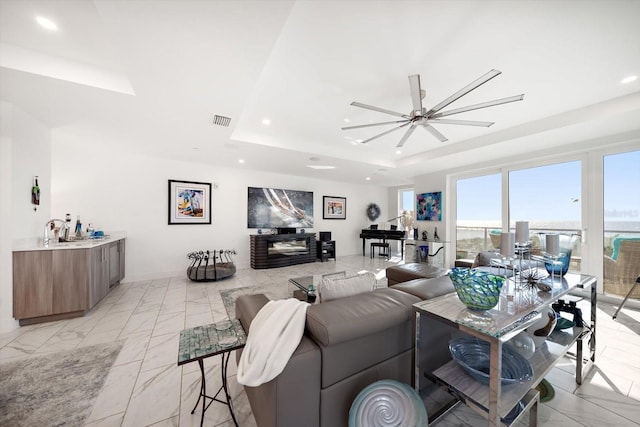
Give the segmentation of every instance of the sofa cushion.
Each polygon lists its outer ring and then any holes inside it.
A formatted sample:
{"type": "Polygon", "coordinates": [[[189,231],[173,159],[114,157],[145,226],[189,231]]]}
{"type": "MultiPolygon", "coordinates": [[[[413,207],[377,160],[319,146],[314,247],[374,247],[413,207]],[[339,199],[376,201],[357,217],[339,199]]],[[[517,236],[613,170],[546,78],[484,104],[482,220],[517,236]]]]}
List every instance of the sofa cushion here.
{"type": "Polygon", "coordinates": [[[312,305],[307,312],[307,328],[310,335],[315,341],[325,346],[333,345],[359,337],[374,334],[411,318],[411,305],[420,300],[415,297],[396,290],[384,288],[370,293],[352,296],[324,303],[312,305]]]}
{"type": "Polygon", "coordinates": [[[325,278],[318,284],[318,294],[321,303],[336,299],[373,291],[376,287],[377,283],[375,275],[369,271],[365,273],[356,275],[349,277],[330,279],[332,278],[325,278]]]}
{"type": "Polygon", "coordinates": [[[447,274],[448,270],[425,263],[409,263],[405,264],[387,267],[386,272],[386,276],[388,280],[389,286],[394,285],[394,284],[420,278],[434,278],[443,276],[447,274]]]}
{"type": "Polygon", "coordinates": [[[235,304],[236,316],[240,321],[244,329],[248,334],[250,324],[260,310],[266,303],[270,301],[266,295],[262,294],[253,294],[249,295],[243,295],[237,298],[235,304]]]}
{"type": "Polygon", "coordinates": [[[392,289],[396,289],[415,296],[423,300],[430,299],[456,291],[451,280],[448,276],[443,276],[438,278],[428,279],[416,279],[396,284],[392,286],[392,289]]]}
{"type": "Polygon", "coordinates": [[[420,300],[415,296],[393,289],[383,288],[369,293],[357,295],[311,306],[307,311],[307,333],[319,346],[322,353],[322,367],[321,371],[322,387],[325,388],[347,377],[390,358],[413,347],[413,324],[412,305],[420,300]]]}
{"type": "Polygon", "coordinates": [[[471,268],[475,268],[481,266],[491,266],[491,259],[500,259],[501,257],[500,253],[492,251],[482,251],[477,254],[471,267],[471,268]]]}

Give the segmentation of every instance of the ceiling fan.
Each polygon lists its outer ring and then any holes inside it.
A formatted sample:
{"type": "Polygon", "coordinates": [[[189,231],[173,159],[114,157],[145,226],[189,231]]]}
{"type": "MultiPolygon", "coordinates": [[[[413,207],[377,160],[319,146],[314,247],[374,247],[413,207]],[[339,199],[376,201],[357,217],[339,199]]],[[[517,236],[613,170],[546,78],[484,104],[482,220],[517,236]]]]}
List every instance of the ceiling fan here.
{"type": "Polygon", "coordinates": [[[488,127],[494,124],[494,122],[448,119],[442,117],[503,104],[523,100],[524,94],[494,100],[446,111],[440,111],[457,100],[500,74],[501,71],[493,69],[476,80],[428,110],[421,104],[426,93],[421,88],[419,75],[409,75],[409,82],[413,108],[410,113],[405,114],[353,101],[350,105],[400,117],[403,119],[391,121],[343,127],[342,130],[353,129],[401,123],[400,125],[377,135],[362,141],[363,144],[405,127],[409,127],[396,146],[402,147],[418,125],[422,127],[442,142],[449,140],[431,124],[447,124],[488,127]]]}

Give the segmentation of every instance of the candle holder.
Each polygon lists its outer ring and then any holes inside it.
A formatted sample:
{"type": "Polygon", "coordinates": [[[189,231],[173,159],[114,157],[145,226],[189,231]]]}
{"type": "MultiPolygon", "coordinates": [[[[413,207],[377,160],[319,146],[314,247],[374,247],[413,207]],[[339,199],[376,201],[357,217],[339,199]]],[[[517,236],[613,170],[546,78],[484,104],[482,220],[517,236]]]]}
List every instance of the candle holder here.
{"type": "Polygon", "coordinates": [[[514,261],[513,265],[514,269],[514,281],[518,290],[521,286],[528,281],[528,274],[526,274],[531,268],[531,250],[534,242],[528,241],[526,242],[516,242],[514,245],[514,261]]]}
{"type": "Polygon", "coordinates": [[[542,281],[552,286],[556,281],[556,276],[560,278],[565,275],[561,273],[564,265],[564,260],[566,257],[566,253],[560,253],[556,255],[545,252],[542,252],[541,256],[532,256],[532,259],[544,263],[546,269],[549,274],[546,279],[542,281]]]}

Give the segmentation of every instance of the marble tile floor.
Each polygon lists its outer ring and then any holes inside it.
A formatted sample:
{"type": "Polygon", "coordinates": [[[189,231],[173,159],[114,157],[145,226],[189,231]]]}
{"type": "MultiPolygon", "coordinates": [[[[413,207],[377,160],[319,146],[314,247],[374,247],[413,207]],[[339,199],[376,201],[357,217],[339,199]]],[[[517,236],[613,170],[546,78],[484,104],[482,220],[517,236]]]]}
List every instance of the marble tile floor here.
{"type": "MultiPolygon", "coordinates": [[[[376,272],[380,286],[387,286],[383,271],[387,266],[403,262],[397,256],[390,259],[356,256],[340,257],[336,260],[265,270],[240,269],[235,276],[221,282],[195,283],[183,277],[170,277],[148,281],[124,282],[115,288],[84,317],[23,327],[0,336],[0,363],[27,357],[120,340],[124,341],[124,346],[113,367],[85,425],[93,427],[128,426],[198,426],[201,412],[190,413],[197,399],[200,383],[200,375],[197,362],[177,367],[178,336],[181,329],[227,319],[227,314],[220,296],[220,290],[260,285],[286,287],[289,277],[345,270],[351,272],[365,270],[376,272]]],[[[552,401],[541,405],[539,412],[540,426],[640,426],[640,312],[624,307],[615,322],[610,318],[617,306],[599,303],[596,366],[582,386],[577,386],[572,375],[573,363],[568,359],[560,363],[546,378],[555,386],[556,396],[552,401]]],[[[229,364],[229,380],[236,415],[242,427],[256,426],[246,396],[235,379],[236,365],[233,355],[229,364]]],[[[438,425],[447,426],[481,426],[487,423],[463,405],[459,406],[438,425]]],[[[233,426],[227,407],[215,402],[205,413],[205,426],[233,426]]],[[[220,357],[212,357],[205,360],[209,390],[216,390],[220,385],[220,357]]]]}

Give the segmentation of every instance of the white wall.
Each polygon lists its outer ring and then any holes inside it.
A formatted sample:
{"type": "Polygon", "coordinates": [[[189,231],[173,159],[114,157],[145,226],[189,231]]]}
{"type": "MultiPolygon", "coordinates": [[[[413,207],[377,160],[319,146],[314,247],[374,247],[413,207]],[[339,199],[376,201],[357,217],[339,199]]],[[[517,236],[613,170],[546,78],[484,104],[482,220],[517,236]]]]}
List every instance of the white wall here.
{"type": "Polygon", "coordinates": [[[369,202],[378,203],[382,210],[382,218],[387,218],[387,192],[386,188],[367,185],[355,185],[293,176],[252,171],[249,164],[244,169],[216,167],[204,164],[183,162],[151,157],[139,157],[117,152],[105,147],[56,131],[53,135],[52,165],[52,215],[58,217],[70,212],[74,220],[79,214],[84,225],[90,223],[107,231],[123,231],[127,232],[126,249],[126,280],[136,280],[185,273],[188,262],[185,255],[190,251],[208,249],[234,249],[239,253],[235,260],[239,267],[248,267],[250,262],[249,235],[257,232],[253,229],[247,229],[247,187],[271,187],[314,192],[314,228],[306,232],[331,231],[336,244],[338,256],[361,253],[360,230],[368,226],[365,210],[369,202]],[[217,188],[212,189],[212,225],[168,225],[168,179],[215,183],[217,188]],[[322,199],[323,195],[347,197],[347,220],[322,220],[322,199]]]}
{"type": "Polygon", "coordinates": [[[10,103],[0,100],[0,200],[2,200],[0,213],[0,331],[7,331],[17,327],[17,323],[13,318],[12,252],[11,254],[12,241],[16,239],[40,236],[49,217],[50,200],[49,196],[51,176],[51,161],[50,130],[41,123],[10,103]],[[39,185],[41,189],[41,206],[35,211],[31,202],[31,190],[35,174],[39,177],[39,185]]]}

